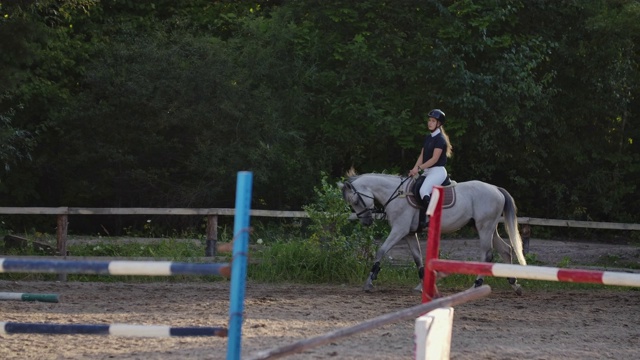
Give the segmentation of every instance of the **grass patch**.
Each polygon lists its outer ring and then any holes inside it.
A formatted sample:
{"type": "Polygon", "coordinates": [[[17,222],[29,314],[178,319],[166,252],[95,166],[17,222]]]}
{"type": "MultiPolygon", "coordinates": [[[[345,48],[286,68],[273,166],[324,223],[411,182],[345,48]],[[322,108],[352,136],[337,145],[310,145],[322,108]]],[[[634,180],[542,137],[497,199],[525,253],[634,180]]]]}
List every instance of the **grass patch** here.
{"type": "MultiPolygon", "coordinates": [[[[263,282],[326,283],[355,285],[363,284],[373,263],[367,260],[356,258],[351,252],[324,249],[306,241],[294,241],[277,243],[253,252],[251,257],[257,259],[249,264],[248,279],[263,282]]],[[[375,283],[379,285],[402,285],[415,286],[418,282],[417,270],[414,265],[392,265],[384,260],[381,265],[382,269],[375,283]]]]}
{"type": "Polygon", "coordinates": [[[248,270],[248,278],[253,280],[267,282],[291,282],[314,283],[351,283],[363,278],[362,274],[366,271],[365,265],[352,256],[348,256],[343,252],[325,250],[302,241],[276,243],[255,252],[252,257],[259,259],[256,263],[250,264],[248,270]]]}
{"type": "Polygon", "coordinates": [[[604,267],[618,268],[635,269],[640,269],[640,262],[631,260],[624,259],[617,255],[605,255],[600,257],[596,263],[596,265],[604,267]]]}
{"type": "Polygon", "coordinates": [[[174,261],[189,262],[204,255],[204,241],[200,241],[195,246],[193,241],[182,241],[175,239],[159,239],[161,240],[145,244],[130,242],[126,242],[122,243],[107,241],[94,244],[84,244],[68,246],[69,253],[75,256],[94,256],[117,257],[141,257],[162,258],[174,261]]]}

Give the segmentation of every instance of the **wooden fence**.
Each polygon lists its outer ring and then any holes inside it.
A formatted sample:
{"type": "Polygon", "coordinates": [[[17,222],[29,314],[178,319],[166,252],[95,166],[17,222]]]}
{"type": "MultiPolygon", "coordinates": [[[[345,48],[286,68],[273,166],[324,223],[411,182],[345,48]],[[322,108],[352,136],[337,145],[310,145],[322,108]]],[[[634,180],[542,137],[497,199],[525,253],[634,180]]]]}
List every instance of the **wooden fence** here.
{"type": "MultiPolygon", "coordinates": [[[[215,255],[218,236],[217,231],[219,216],[235,216],[235,209],[231,208],[87,208],[65,207],[0,207],[0,214],[51,215],[57,215],[57,254],[63,255],[67,254],[68,215],[168,215],[207,216],[205,256],[211,257],[215,255]]],[[[565,220],[523,217],[519,217],[518,221],[522,226],[521,232],[526,252],[531,232],[530,226],[546,226],[603,229],[620,230],[640,230],[640,224],[601,222],[565,220]]],[[[296,218],[308,218],[308,213],[301,211],[251,210],[250,216],[255,217],[296,218]]],[[[353,213],[351,217],[355,219],[353,213]]]]}

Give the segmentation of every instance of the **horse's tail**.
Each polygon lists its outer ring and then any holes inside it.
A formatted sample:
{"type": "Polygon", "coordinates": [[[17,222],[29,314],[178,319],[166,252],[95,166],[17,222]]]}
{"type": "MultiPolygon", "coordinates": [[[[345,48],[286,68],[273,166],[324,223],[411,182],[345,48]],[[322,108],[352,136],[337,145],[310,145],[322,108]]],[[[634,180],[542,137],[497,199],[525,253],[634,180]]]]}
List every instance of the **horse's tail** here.
{"type": "Polygon", "coordinates": [[[507,233],[508,233],[511,244],[514,250],[520,265],[527,265],[523,252],[523,246],[521,237],[518,228],[518,223],[516,214],[517,210],[514,199],[505,189],[498,187],[499,191],[505,196],[505,202],[503,210],[504,216],[504,222],[507,233]]]}

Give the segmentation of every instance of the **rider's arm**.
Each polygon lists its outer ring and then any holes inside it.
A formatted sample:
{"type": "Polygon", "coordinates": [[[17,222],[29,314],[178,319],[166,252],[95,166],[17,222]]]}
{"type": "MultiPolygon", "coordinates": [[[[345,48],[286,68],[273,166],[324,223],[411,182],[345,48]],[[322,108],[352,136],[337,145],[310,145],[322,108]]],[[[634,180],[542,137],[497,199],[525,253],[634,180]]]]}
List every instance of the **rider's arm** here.
{"type": "MultiPolygon", "coordinates": [[[[441,155],[443,151],[443,149],[439,148],[435,148],[433,154],[433,156],[425,162],[420,164],[418,167],[423,170],[429,168],[437,163],[437,162],[441,155]]],[[[420,161],[422,158],[422,153],[419,159],[420,161]]]]}
{"type": "Polygon", "coordinates": [[[418,168],[423,162],[423,157],[424,149],[422,149],[420,154],[414,166],[414,168],[418,168]]]}
{"type": "Polygon", "coordinates": [[[420,154],[413,168],[410,170],[409,175],[412,176],[413,176],[419,173],[420,171],[419,167],[423,162],[423,155],[424,149],[422,149],[420,154]]]}

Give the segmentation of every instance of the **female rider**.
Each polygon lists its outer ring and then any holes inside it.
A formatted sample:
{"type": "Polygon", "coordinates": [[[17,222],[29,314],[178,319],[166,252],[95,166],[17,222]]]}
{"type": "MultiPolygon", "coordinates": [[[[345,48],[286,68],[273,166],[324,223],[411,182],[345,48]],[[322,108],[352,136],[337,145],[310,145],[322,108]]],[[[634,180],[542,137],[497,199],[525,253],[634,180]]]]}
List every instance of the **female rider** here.
{"type": "Polygon", "coordinates": [[[433,186],[442,184],[445,180],[447,176],[447,171],[445,167],[448,158],[452,153],[452,148],[448,136],[445,132],[443,126],[446,121],[445,113],[439,109],[433,109],[428,114],[428,129],[430,133],[425,138],[421,152],[414,166],[409,172],[409,176],[415,176],[424,170],[425,180],[420,189],[420,196],[425,210],[420,210],[418,231],[424,231],[428,225],[428,221],[426,215],[426,210],[428,206],[433,186]]]}

